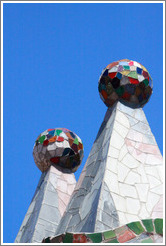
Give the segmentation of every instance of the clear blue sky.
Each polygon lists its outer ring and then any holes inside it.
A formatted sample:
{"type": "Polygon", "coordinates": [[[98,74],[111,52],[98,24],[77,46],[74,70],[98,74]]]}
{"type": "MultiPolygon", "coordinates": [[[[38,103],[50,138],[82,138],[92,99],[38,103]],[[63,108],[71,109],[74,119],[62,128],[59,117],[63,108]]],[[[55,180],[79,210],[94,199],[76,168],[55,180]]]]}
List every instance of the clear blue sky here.
{"type": "Polygon", "coordinates": [[[84,145],[84,159],[76,174],[77,180],[85,163],[107,109],[99,96],[98,89],[98,79],[103,68],[111,62],[125,58],[137,61],[144,65],[149,71],[153,79],[154,91],[149,102],[144,108],[148,121],[161,151],[163,151],[163,43],[163,12],[161,3],[63,3],[59,4],[53,3],[39,3],[35,4],[19,3],[4,3],[4,30],[3,37],[4,47],[3,51],[4,57],[4,90],[3,94],[4,100],[4,114],[3,118],[4,130],[4,138],[3,142],[4,154],[3,172],[4,182],[3,208],[4,214],[3,234],[5,243],[13,243],[34,193],[41,174],[34,162],[32,154],[34,142],[41,132],[49,128],[64,127],[70,129],[80,136],[84,145]]]}

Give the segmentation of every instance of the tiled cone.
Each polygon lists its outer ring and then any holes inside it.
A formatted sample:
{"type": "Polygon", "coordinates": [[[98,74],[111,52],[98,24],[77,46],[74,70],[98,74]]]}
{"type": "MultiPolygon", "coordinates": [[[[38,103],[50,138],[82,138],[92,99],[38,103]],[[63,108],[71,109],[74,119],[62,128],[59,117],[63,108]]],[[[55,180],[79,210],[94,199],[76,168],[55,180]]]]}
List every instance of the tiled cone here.
{"type": "Polygon", "coordinates": [[[162,197],[163,191],[162,187],[163,179],[162,157],[154,137],[149,126],[142,108],[138,108],[134,109],[125,105],[119,101],[107,110],[105,117],[93,145],[90,153],[71,198],[68,206],[55,233],[57,235],[67,232],[79,233],[84,232],[98,232],[110,230],[120,227],[133,222],[148,219],[162,218],[162,197]]]}
{"type": "Polygon", "coordinates": [[[69,201],[73,191],[76,184],[75,175],[74,177],[73,171],[77,169],[81,162],[83,154],[83,149],[82,142],[79,137],[70,131],[66,129],[62,128],[50,129],[41,134],[37,140],[35,144],[34,151],[34,158],[37,165],[43,172],[32,200],[21,226],[17,236],[14,243],[40,243],[44,237],[53,236],[63,214],[69,201]],[[55,161],[51,158],[57,158],[60,162],[55,161]],[[73,144],[77,145],[77,149],[73,147],[73,144]],[[68,148],[70,151],[63,154],[68,148]],[[52,139],[49,143],[49,139],[54,138],[54,142],[52,139]],[[64,156],[66,159],[60,159],[64,156]],[[74,156],[78,156],[76,160],[74,156]]]}

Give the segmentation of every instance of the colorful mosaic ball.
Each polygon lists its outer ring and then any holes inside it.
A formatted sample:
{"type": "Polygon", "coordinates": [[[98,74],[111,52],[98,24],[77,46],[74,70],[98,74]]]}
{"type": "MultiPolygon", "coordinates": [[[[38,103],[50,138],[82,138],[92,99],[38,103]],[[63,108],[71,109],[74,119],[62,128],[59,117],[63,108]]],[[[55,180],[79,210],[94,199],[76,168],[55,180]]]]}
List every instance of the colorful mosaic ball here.
{"type": "Polygon", "coordinates": [[[99,92],[101,98],[107,107],[112,106],[118,100],[129,106],[136,108],[144,106],[148,101],[152,93],[153,86],[151,77],[149,73],[145,67],[138,62],[126,59],[123,59],[110,64],[103,70],[99,80],[98,87],[99,92]]]}
{"type": "Polygon", "coordinates": [[[33,150],[33,154],[34,160],[38,168],[43,172],[45,171],[52,165],[66,169],[70,170],[74,173],[78,168],[81,163],[83,156],[83,145],[81,140],[76,134],[69,130],[65,128],[56,128],[54,129],[49,129],[40,134],[35,142],[35,144],[33,150]]]}

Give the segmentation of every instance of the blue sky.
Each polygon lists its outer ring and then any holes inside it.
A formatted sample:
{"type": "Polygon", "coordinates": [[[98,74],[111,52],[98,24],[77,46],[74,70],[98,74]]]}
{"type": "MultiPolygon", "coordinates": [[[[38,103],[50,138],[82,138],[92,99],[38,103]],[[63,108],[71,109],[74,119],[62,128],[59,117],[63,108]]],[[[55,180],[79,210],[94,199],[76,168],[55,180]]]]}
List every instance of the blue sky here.
{"type": "Polygon", "coordinates": [[[4,46],[3,53],[4,78],[3,85],[3,105],[4,109],[3,122],[3,132],[4,136],[3,143],[4,154],[3,167],[3,177],[4,181],[3,188],[3,234],[5,243],[13,243],[31,201],[41,174],[34,162],[32,152],[34,143],[39,134],[48,128],[65,127],[76,133],[82,139],[84,146],[84,159],[76,174],[77,180],[85,163],[107,109],[99,96],[98,89],[98,80],[102,70],[110,63],[117,60],[126,58],[140,62],[148,69],[153,79],[154,91],[148,104],[143,108],[161,152],[163,151],[163,16],[162,3],[57,3],[5,3],[3,10],[3,42],[4,46]]]}

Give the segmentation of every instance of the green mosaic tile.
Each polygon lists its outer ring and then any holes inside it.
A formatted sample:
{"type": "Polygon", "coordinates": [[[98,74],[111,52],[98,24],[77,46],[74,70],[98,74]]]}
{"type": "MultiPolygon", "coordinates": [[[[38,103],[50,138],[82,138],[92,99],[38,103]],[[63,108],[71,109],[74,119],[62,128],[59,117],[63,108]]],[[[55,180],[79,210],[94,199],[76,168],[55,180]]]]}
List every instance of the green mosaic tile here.
{"type": "Polygon", "coordinates": [[[117,239],[113,239],[113,240],[106,242],[107,243],[119,243],[117,239]]]}
{"type": "Polygon", "coordinates": [[[107,231],[103,233],[104,235],[105,240],[106,239],[110,239],[114,237],[116,237],[116,235],[114,231],[107,231]]]}
{"type": "Polygon", "coordinates": [[[142,243],[154,243],[152,239],[150,238],[146,239],[145,239],[140,242],[142,243]]]}
{"type": "Polygon", "coordinates": [[[155,219],[154,221],[155,229],[156,233],[157,233],[161,235],[163,235],[163,219],[155,219]]]}
{"type": "Polygon", "coordinates": [[[73,235],[69,233],[66,233],[66,234],[63,240],[63,243],[72,243],[73,241],[73,235]]]}
{"type": "Polygon", "coordinates": [[[146,85],[144,86],[148,86],[149,82],[148,79],[146,79],[142,82],[146,85]]]}
{"type": "Polygon", "coordinates": [[[91,239],[94,243],[100,243],[102,240],[102,234],[100,233],[94,233],[92,234],[87,234],[86,236],[91,239]]]}
{"type": "Polygon", "coordinates": [[[148,220],[142,220],[142,222],[146,229],[146,231],[150,233],[151,232],[153,232],[154,228],[153,229],[153,224],[151,219],[146,219],[148,220]]]}
{"type": "Polygon", "coordinates": [[[138,235],[142,233],[143,231],[144,233],[144,228],[142,226],[140,222],[134,222],[127,224],[128,227],[138,235]]]}
{"type": "Polygon", "coordinates": [[[73,143],[78,145],[79,143],[77,138],[76,137],[73,143]]]}
{"type": "Polygon", "coordinates": [[[62,130],[57,129],[56,132],[55,136],[56,135],[58,135],[59,136],[62,131],[62,130]]]}
{"type": "Polygon", "coordinates": [[[39,141],[42,145],[45,139],[45,135],[44,135],[40,137],[38,141],[39,141]]]}
{"type": "Polygon", "coordinates": [[[130,77],[135,78],[133,79],[138,79],[138,76],[136,72],[135,71],[131,71],[128,75],[130,77]]]}
{"type": "Polygon", "coordinates": [[[120,87],[115,90],[118,95],[121,96],[122,96],[124,92],[124,88],[122,87],[120,87]]]}
{"type": "Polygon", "coordinates": [[[106,85],[104,84],[101,85],[102,89],[102,90],[106,90],[106,85]]]}
{"type": "Polygon", "coordinates": [[[99,92],[101,92],[102,88],[102,84],[100,83],[98,87],[99,92]]]}
{"type": "Polygon", "coordinates": [[[49,237],[45,239],[45,243],[50,243],[51,242],[49,237]]]}
{"type": "Polygon", "coordinates": [[[128,66],[124,66],[122,67],[126,70],[130,70],[130,67],[128,66]]]}

